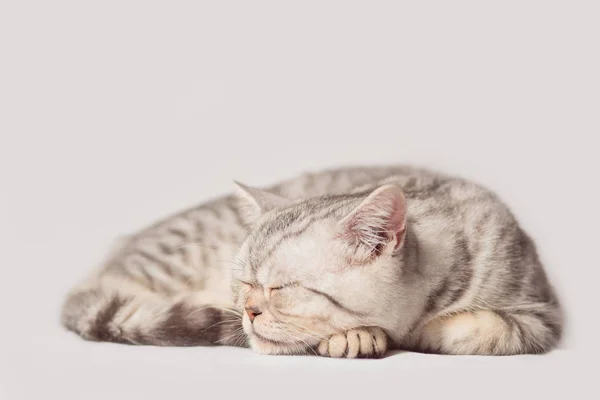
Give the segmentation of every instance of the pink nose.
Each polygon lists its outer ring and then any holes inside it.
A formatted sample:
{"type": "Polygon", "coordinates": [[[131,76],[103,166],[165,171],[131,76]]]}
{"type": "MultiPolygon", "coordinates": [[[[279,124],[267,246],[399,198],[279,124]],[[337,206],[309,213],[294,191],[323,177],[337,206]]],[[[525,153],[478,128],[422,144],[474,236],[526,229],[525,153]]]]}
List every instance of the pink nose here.
{"type": "Polygon", "coordinates": [[[256,317],[257,316],[261,314],[257,307],[252,306],[250,307],[246,307],[245,310],[251,322],[253,322],[256,317]]]}

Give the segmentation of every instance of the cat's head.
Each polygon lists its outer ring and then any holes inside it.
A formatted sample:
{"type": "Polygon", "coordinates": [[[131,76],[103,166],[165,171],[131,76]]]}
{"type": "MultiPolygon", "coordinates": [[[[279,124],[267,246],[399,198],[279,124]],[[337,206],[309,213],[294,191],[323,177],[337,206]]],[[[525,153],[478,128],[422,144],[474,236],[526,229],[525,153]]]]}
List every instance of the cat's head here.
{"type": "Polygon", "coordinates": [[[400,188],[393,185],[385,185],[368,192],[349,195],[329,196],[299,200],[289,200],[270,193],[238,184],[238,194],[248,226],[248,234],[237,255],[234,277],[236,304],[243,313],[243,327],[252,348],[265,354],[290,354],[304,352],[332,334],[359,327],[389,325],[389,311],[397,299],[397,283],[401,274],[403,249],[406,230],[406,200],[400,188]]]}

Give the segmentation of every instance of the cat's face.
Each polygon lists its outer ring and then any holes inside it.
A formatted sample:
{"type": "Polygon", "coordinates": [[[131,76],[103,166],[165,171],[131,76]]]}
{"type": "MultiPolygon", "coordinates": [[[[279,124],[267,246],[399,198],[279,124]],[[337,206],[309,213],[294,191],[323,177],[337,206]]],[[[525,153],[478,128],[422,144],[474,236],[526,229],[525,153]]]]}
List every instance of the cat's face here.
{"type": "Polygon", "coordinates": [[[305,352],[333,334],[364,326],[386,327],[386,312],[398,295],[395,289],[402,265],[401,251],[404,239],[406,206],[404,197],[398,187],[387,185],[370,192],[358,195],[311,199],[293,202],[244,186],[240,187],[240,197],[247,208],[250,225],[249,234],[239,250],[234,271],[234,287],[237,305],[243,312],[243,327],[252,348],[265,354],[289,354],[305,352]]]}

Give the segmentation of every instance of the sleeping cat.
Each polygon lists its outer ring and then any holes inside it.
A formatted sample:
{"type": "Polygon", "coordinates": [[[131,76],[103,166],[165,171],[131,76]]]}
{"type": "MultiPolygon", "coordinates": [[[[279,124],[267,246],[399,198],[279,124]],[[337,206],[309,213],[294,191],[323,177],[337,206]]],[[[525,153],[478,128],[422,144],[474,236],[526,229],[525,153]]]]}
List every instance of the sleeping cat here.
{"type": "Polygon", "coordinates": [[[124,240],[107,258],[99,270],[69,293],[61,316],[65,326],[88,340],[163,346],[225,345],[248,346],[263,354],[317,354],[333,357],[380,357],[389,349],[452,354],[503,355],[546,352],[556,347],[562,332],[562,314],[560,304],[539,260],[533,242],[519,226],[513,215],[495,194],[470,181],[415,167],[392,166],[388,167],[344,168],[306,174],[262,190],[236,183],[238,193],[212,201],[163,220],[124,240]]]}

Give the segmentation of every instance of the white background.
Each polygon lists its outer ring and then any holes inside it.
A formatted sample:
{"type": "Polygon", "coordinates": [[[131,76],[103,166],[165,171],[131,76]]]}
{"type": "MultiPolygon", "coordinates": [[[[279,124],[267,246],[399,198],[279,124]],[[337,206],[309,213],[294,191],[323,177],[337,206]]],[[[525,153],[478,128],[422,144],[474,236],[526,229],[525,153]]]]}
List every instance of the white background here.
{"type": "Polygon", "coordinates": [[[340,396],[362,397],[389,390],[393,399],[429,394],[486,397],[572,393],[571,378],[587,383],[592,372],[574,357],[594,352],[598,310],[598,175],[597,141],[600,104],[598,2],[570,1],[362,1],[251,1],[5,1],[0,2],[0,313],[0,399],[70,398],[103,399],[221,398],[225,394],[300,398],[303,392],[323,393],[323,385],[340,396]],[[469,177],[489,186],[503,197],[538,244],[541,255],[568,311],[568,329],[561,349],[543,357],[441,357],[399,353],[382,361],[344,361],[305,357],[267,357],[236,349],[156,349],[84,342],[60,328],[57,315],[65,292],[96,265],[115,236],[137,230],[155,219],[231,190],[233,178],[257,186],[305,171],[344,165],[388,164],[413,163],[469,177]]]}

